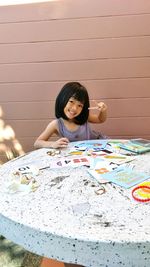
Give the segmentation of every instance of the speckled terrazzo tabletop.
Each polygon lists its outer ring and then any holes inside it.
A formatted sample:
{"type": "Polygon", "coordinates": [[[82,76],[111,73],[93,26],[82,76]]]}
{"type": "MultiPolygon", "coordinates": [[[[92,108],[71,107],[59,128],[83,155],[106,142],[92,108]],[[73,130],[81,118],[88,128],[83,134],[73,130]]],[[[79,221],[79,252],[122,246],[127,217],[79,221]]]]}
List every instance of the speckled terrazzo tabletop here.
{"type": "MultiPolygon", "coordinates": [[[[137,202],[133,199],[131,194],[132,188],[126,189],[112,183],[108,183],[103,185],[106,191],[103,195],[95,194],[101,185],[87,172],[88,167],[84,166],[74,167],[67,167],[55,169],[51,168],[43,169],[59,157],[67,158],[67,152],[64,148],[60,155],[52,156],[47,156],[48,149],[40,149],[30,153],[25,156],[9,162],[3,165],[0,169],[0,233],[16,243],[37,254],[67,262],[80,264],[90,267],[109,266],[150,267],[150,202],[146,203],[141,203],[137,202]],[[10,178],[12,171],[21,166],[27,165],[32,163],[42,169],[36,177],[39,187],[35,192],[31,192],[27,194],[17,193],[12,194],[6,193],[3,186],[10,178]]],[[[146,173],[150,176],[150,152],[136,157],[132,163],[137,171],[146,173]]]]}

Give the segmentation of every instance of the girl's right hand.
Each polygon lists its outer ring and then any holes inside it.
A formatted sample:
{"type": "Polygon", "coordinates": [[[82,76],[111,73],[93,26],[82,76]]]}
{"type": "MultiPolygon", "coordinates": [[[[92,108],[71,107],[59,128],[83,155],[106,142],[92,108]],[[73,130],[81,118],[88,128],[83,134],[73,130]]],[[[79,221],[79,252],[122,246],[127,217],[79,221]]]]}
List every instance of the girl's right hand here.
{"type": "Polygon", "coordinates": [[[69,142],[70,141],[66,138],[65,137],[61,138],[54,142],[54,143],[53,147],[56,148],[67,147],[69,142]]]}

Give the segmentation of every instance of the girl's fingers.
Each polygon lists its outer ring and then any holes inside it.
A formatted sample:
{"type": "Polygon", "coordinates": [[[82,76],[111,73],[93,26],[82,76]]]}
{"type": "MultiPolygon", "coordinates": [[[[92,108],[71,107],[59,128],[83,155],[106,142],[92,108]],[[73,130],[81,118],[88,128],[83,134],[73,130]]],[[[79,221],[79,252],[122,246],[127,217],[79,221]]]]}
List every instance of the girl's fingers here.
{"type": "Polygon", "coordinates": [[[99,109],[100,110],[105,108],[105,104],[102,102],[98,103],[97,102],[97,106],[93,106],[92,108],[92,106],[87,109],[91,110],[95,110],[99,109]]]}
{"type": "Polygon", "coordinates": [[[94,102],[95,106],[92,106],[87,109],[91,110],[95,110],[99,109],[100,110],[105,109],[106,106],[104,102],[97,102],[97,101],[93,99],[94,100],[90,100],[94,102]]]}
{"type": "Polygon", "coordinates": [[[102,102],[98,103],[99,110],[100,108],[101,110],[106,108],[106,107],[105,103],[102,102]]]}
{"type": "Polygon", "coordinates": [[[91,110],[94,109],[92,110],[97,109],[100,107],[97,106],[93,106],[95,107],[90,107],[87,109],[91,110]]]}
{"type": "Polygon", "coordinates": [[[60,138],[58,141],[60,144],[69,143],[69,140],[66,138],[60,138]]]}
{"type": "Polygon", "coordinates": [[[68,145],[69,141],[67,138],[60,138],[57,142],[60,147],[66,147],[68,145]]]}
{"type": "Polygon", "coordinates": [[[104,107],[104,104],[100,104],[97,106],[101,109],[105,108],[104,107]]]}

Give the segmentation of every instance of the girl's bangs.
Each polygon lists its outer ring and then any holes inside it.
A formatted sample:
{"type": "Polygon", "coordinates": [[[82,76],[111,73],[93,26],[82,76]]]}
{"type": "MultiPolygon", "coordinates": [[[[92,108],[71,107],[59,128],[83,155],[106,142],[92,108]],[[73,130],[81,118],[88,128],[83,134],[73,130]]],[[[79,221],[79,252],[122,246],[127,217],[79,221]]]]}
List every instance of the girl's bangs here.
{"type": "Polygon", "coordinates": [[[82,93],[84,92],[77,91],[79,92],[76,92],[71,96],[78,101],[79,101],[84,104],[85,102],[86,96],[82,93]]]}

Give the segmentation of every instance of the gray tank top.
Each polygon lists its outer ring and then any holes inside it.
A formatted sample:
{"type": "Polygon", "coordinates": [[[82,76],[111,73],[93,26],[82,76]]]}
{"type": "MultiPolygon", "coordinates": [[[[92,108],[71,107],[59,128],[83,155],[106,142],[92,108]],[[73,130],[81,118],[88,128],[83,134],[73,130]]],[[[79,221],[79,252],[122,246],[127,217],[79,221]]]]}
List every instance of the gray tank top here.
{"type": "Polygon", "coordinates": [[[104,138],[102,134],[94,131],[91,129],[89,124],[87,121],[85,124],[81,125],[79,125],[78,129],[74,131],[69,131],[64,124],[63,120],[60,118],[58,119],[57,120],[58,124],[58,128],[60,137],[66,137],[71,142],[76,141],[89,140],[100,139],[104,138]]]}

